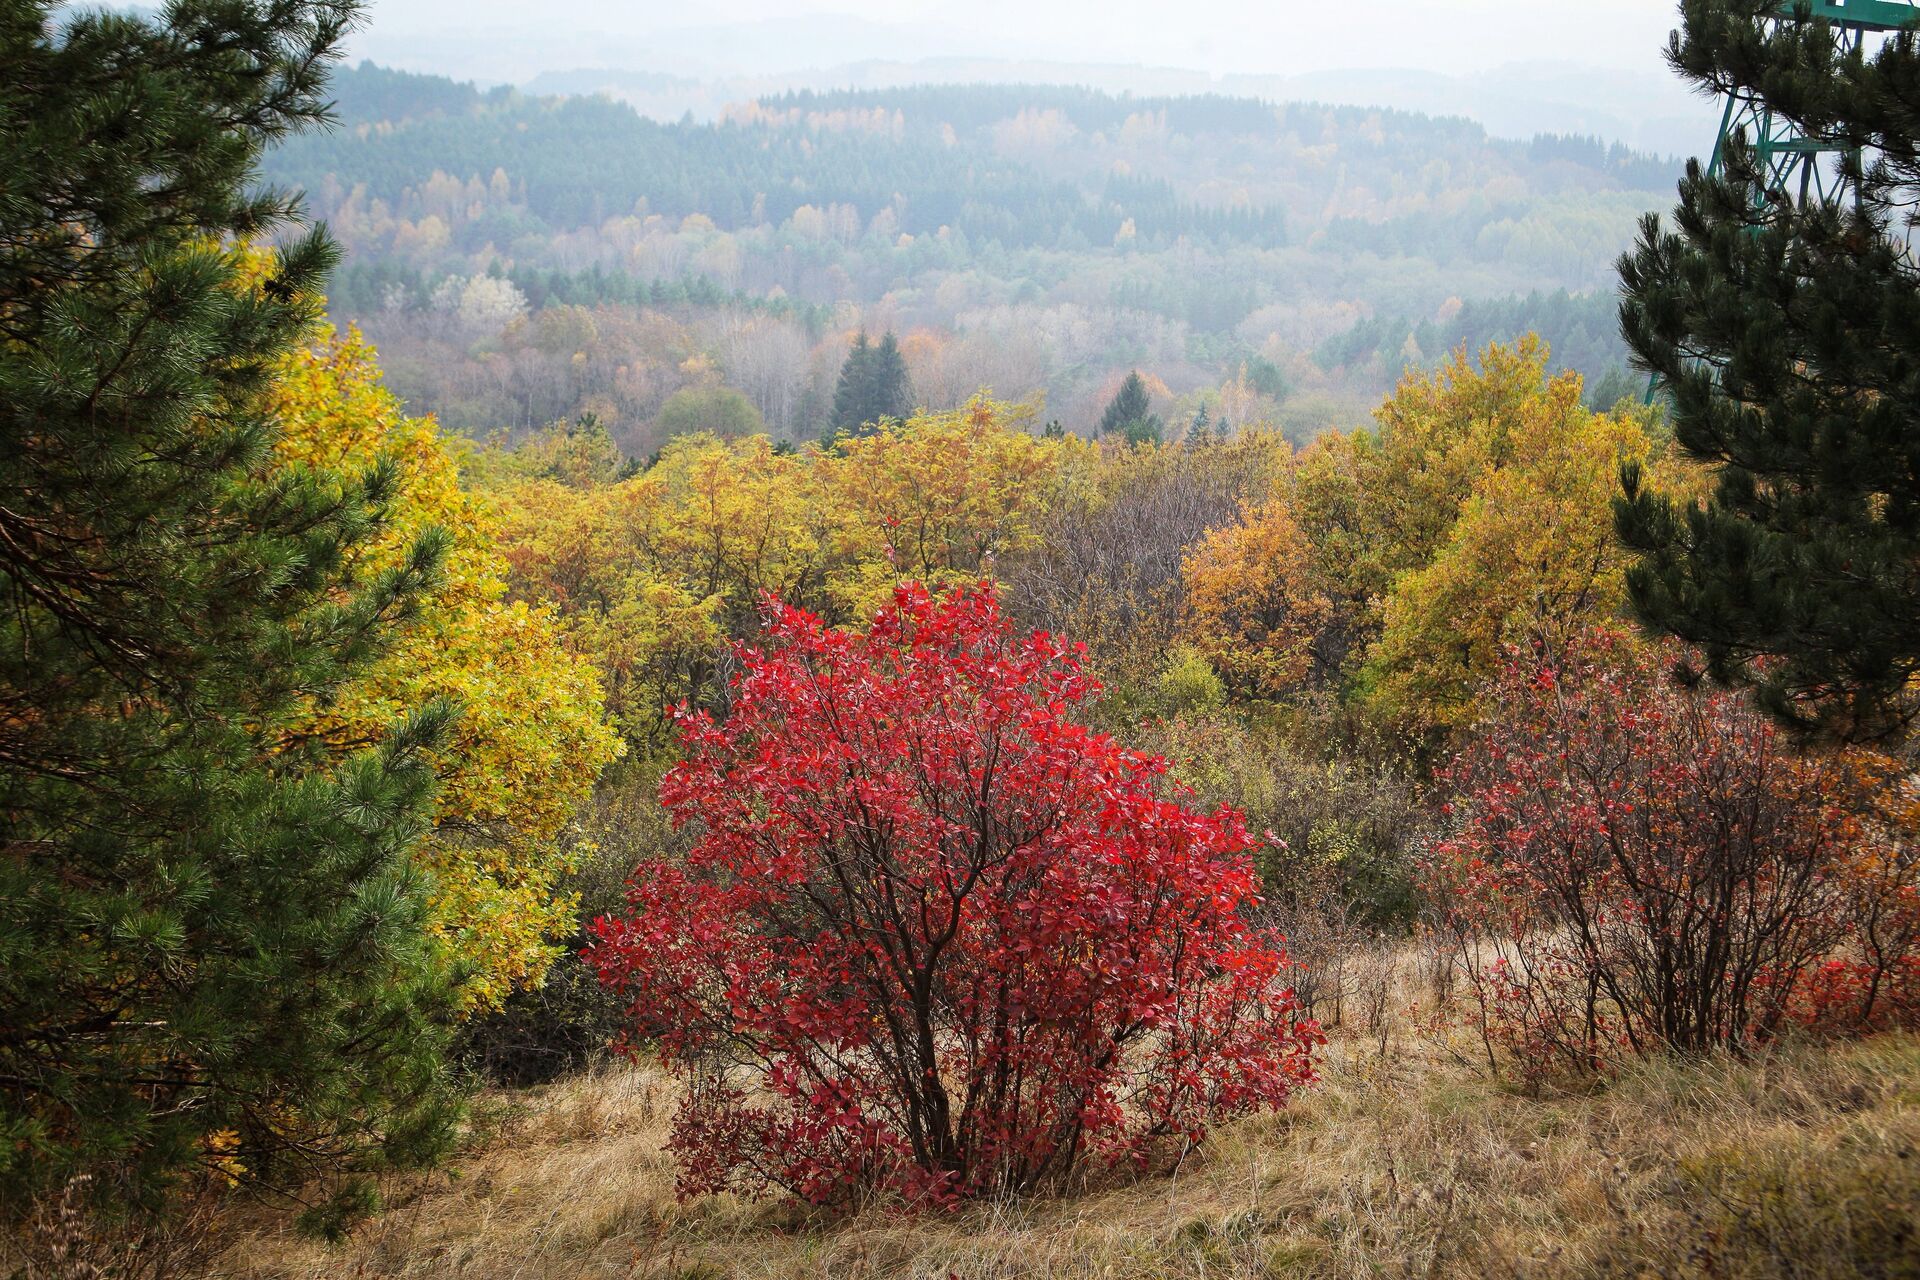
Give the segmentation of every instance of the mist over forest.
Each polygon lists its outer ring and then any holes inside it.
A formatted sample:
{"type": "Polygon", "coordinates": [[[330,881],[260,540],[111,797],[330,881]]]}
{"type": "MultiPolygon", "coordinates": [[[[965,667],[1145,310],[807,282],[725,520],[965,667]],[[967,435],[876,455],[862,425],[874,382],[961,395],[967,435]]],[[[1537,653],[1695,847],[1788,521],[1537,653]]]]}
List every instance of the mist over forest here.
{"type": "Polygon", "coordinates": [[[330,297],[336,318],[360,324],[383,351],[391,380],[409,403],[464,431],[520,430],[592,412],[636,455],[659,447],[658,413],[675,392],[715,375],[747,396],[777,439],[819,437],[847,343],[858,329],[898,333],[917,405],[949,410],[985,388],[1085,434],[1128,370],[1149,375],[1163,417],[1279,425],[1296,439],[1361,419],[1407,368],[1428,366],[1456,348],[1541,333],[1559,366],[1583,372],[1599,403],[1627,391],[1611,273],[1640,216],[1671,191],[1680,163],[1586,135],[1499,139],[1465,118],[1217,95],[1141,96],[1046,85],[978,85],[783,93],[729,105],[712,121],[653,119],[602,93],[545,97],[360,63],[334,77],[340,129],[293,138],[267,156],[268,176],[301,187],[349,255],[330,297]]]}

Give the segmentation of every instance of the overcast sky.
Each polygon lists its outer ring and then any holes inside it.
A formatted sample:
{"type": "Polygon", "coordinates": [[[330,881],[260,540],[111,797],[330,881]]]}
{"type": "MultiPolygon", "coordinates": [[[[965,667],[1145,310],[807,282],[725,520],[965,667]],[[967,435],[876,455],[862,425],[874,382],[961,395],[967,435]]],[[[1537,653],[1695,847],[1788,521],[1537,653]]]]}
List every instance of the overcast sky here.
{"type": "MultiPolygon", "coordinates": [[[[533,72],[609,50],[628,63],[645,47],[710,50],[715,63],[726,58],[727,44],[684,29],[758,23],[802,35],[789,44],[795,66],[878,57],[912,60],[944,54],[1179,66],[1221,73],[1294,74],[1350,68],[1402,68],[1466,74],[1520,61],[1570,60],[1624,69],[1655,70],[1676,10],[1674,0],[1179,0],[732,0],[721,3],[589,0],[372,0],[372,27],[362,47],[385,58],[405,41],[460,47],[533,72]],[[804,39],[809,30],[836,38],[804,39]]],[[[778,55],[749,41],[738,56],[744,62],[778,55]]],[[[714,66],[685,68],[693,74],[768,68],[714,66]]]]}

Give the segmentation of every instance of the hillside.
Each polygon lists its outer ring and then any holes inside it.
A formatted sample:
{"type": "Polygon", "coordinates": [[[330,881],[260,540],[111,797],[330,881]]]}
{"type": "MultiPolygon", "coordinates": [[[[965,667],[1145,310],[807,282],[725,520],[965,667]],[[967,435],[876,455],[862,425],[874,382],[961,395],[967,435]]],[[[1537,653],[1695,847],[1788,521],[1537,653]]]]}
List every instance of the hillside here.
{"type": "MultiPolygon", "coordinates": [[[[686,341],[753,397],[777,435],[807,436],[836,362],[825,349],[862,326],[924,333],[914,380],[930,408],[948,408],[983,386],[1014,399],[1045,393],[1050,413],[1081,429],[1126,367],[1141,366],[1176,396],[1202,396],[1254,360],[1270,367],[1268,416],[1302,437],[1361,412],[1411,363],[1429,362],[1456,345],[1542,332],[1563,364],[1598,378],[1625,363],[1612,318],[1611,269],[1641,212],[1666,203],[1677,164],[1577,136],[1504,141],[1465,119],[1217,96],[1136,97],[1038,84],[789,93],[733,106],[718,123],[658,122],[606,97],[535,98],[361,64],[336,79],[340,129],[291,139],[268,156],[269,176],[300,188],[350,252],[333,305],[379,338],[407,398],[469,431],[531,426],[591,408],[644,451],[648,421],[677,383],[670,369],[624,389],[611,374],[569,376],[567,388],[496,387],[490,398],[522,409],[490,421],[455,374],[472,344],[504,333],[505,321],[558,304],[668,313],[681,324],[720,309],[772,316],[810,356],[791,410],[729,367],[727,345],[698,332],[686,341]],[[473,307],[452,351],[431,346],[464,281],[487,273],[513,284],[503,322],[473,307]]],[[[648,354],[634,346],[587,360],[630,369],[648,354]]],[[[509,338],[508,363],[539,363],[509,338]]]]}
{"type": "Polygon", "coordinates": [[[284,1215],[254,1215],[212,1271],[223,1280],[315,1280],[343,1274],[400,1279],[454,1274],[485,1280],[531,1275],[591,1278],[958,1278],[962,1280],[1270,1280],[1345,1277],[1795,1276],[1807,1280],[1913,1275],[1911,1206],[1920,1200],[1920,1043],[1905,1035],[1832,1051],[1805,1048],[1754,1062],[1643,1063],[1606,1091],[1530,1097],[1496,1086],[1467,1064],[1474,1046],[1422,1040],[1397,1016],[1381,1041],[1359,1025],[1334,1047],[1324,1081],[1283,1114],[1238,1125],[1169,1175],[1100,1180],[1080,1194],[918,1218],[876,1211],[837,1221],[781,1203],[673,1199],[671,1157],[662,1149],[673,1086],[652,1067],[612,1067],[530,1093],[496,1096],[449,1174],[395,1189],[394,1206],[341,1249],[299,1236],[284,1215]]]}

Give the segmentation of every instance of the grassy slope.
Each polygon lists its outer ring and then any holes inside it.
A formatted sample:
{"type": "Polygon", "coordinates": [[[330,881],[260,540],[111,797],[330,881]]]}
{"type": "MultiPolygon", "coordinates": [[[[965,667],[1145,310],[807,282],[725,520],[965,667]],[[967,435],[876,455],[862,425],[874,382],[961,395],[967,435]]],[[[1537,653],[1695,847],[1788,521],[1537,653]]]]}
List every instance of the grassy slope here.
{"type": "Polygon", "coordinates": [[[710,1199],[679,1206],[662,1146],[671,1088],[648,1068],[621,1068],[499,1100],[454,1174],[396,1195],[391,1209],[341,1250],[298,1238],[282,1218],[245,1223],[216,1274],[232,1277],[749,1277],[1117,1277],[1673,1275],[1920,1276],[1920,1037],[1896,1036],[1839,1048],[1793,1047],[1756,1062],[1648,1063],[1590,1094],[1531,1099],[1506,1090],[1441,1045],[1335,1040],[1323,1081],[1286,1113],[1232,1126],[1172,1176],[1084,1190],[1079,1196],[915,1220],[876,1212],[839,1223],[811,1218],[788,1206],[710,1199]]]}

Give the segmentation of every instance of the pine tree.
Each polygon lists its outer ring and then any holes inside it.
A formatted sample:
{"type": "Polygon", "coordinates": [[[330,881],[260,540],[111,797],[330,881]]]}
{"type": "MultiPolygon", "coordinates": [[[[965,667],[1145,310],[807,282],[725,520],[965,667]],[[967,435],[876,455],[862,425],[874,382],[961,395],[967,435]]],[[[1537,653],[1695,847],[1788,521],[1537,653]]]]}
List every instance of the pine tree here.
{"type": "Polygon", "coordinates": [[[868,413],[864,421],[903,420],[911,413],[913,407],[907,369],[894,334],[888,331],[873,352],[873,370],[868,413]]]}
{"type": "Polygon", "coordinates": [[[858,334],[842,367],[834,396],[831,427],[834,432],[854,432],[872,419],[866,416],[872,397],[874,374],[872,355],[873,349],[864,328],[858,334]]]}
{"type": "Polygon", "coordinates": [[[1144,380],[1137,371],[1131,371],[1103,413],[1100,423],[1100,434],[1121,433],[1130,443],[1159,442],[1163,423],[1151,410],[1151,399],[1144,380]]]}
{"type": "Polygon", "coordinates": [[[1214,439],[1212,428],[1207,408],[1203,402],[1199,407],[1189,425],[1184,442],[1190,445],[1211,444],[1214,439]]]}
{"type": "Polygon", "coordinates": [[[1649,217],[1635,249],[1621,260],[1623,332],[1640,366],[1653,372],[1670,397],[1677,445],[1717,473],[1712,498],[1699,507],[1677,505],[1652,492],[1630,470],[1616,516],[1620,535],[1643,556],[1630,575],[1631,599],[1644,622],[1697,644],[1716,680],[1755,685],[1765,707],[1793,724],[1845,735],[1873,734],[1907,719],[1920,662],[1920,288],[1905,247],[1920,186],[1920,48],[1905,34],[1870,58],[1837,57],[1821,24],[1785,24],[1766,32],[1757,18],[1778,6],[1759,0],[1688,0],[1670,59],[1677,72],[1704,89],[1763,93],[1769,110],[1819,139],[1878,157],[1862,174],[1859,204],[1795,203],[1760,189],[1756,156],[1744,140],[1730,148],[1723,177],[1689,164],[1671,229],[1649,217]]]}
{"type": "Polygon", "coordinates": [[[906,365],[893,332],[887,332],[877,344],[871,342],[863,329],[858,335],[842,367],[835,393],[832,428],[835,433],[858,433],[883,421],[905,419],[911,411],[912,403],[906,365]]]}
{"type": "Polygon", "coordinates": [[[274,366],[310,335],[335,249],[315,232],[261,262],[233,246],[294,218],[290,197],[251,189],[256,158],[272,139],[324,118],[324,74],[359,11],[354,0],[181,0],[156,18],[86,11],[53,25],[49,0],[26,0],[0,16],[0,455],[0,1070],[0,1223],[78,1177],[100,1206],[150,1212],[193,1170],[288,1184],[371,1160],[392,1167],[432,1157],[458,1111],[441,1056],[451,984],[422,929],[423,885],[409,852],[430,819],[433,779],[426,757],[452,714],[444,705],[418,707],[381,743],[336,754],[290,729],[370,661],[436,580],[446,538],[430,533],[389,571],[363,571],[358,553],[379,531],[398,476],[391,463],[354,476],[280,464],[261,393],[274,366]]]}

